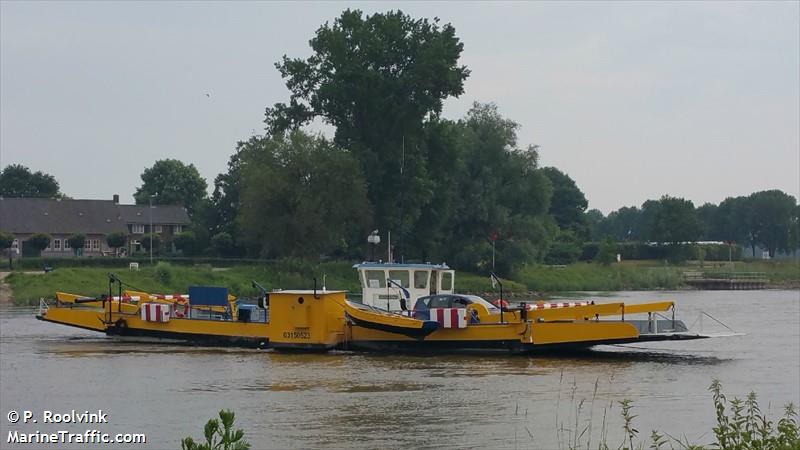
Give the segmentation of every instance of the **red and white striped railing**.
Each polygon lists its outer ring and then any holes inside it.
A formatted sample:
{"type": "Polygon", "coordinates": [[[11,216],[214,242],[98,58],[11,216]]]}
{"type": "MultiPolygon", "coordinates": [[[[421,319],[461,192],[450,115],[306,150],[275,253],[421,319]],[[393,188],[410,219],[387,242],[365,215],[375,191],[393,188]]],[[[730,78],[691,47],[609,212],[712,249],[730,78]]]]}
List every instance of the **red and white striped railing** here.
{"type": "Polygon", "coordinates": [[[543,303],[527,304],[526,306],[528,310],[542,310],[549,309],[564,308],[582,306],[586,306],[590,304],[587,300],[582,302],[565,302],[547,303],[543,303]]]}

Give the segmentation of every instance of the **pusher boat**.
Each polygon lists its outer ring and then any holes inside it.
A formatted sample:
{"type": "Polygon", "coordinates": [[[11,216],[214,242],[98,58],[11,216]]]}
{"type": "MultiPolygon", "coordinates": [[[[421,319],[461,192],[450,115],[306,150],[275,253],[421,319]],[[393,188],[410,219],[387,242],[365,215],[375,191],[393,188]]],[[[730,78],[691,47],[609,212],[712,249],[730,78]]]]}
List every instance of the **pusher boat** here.
{"type": "Polygon", "coordinates": [[[109,273],[109,294],[101,297],[86,297],[58,292],[54,301],[41,301],[38,319],[100,332],[119,339],[216,346],[220,345],[310,351],[327,351],[337,349],[406,352],[499,351],[513,353],[528,353],[588,348],[597,345],[708,338],[713,336],[690,332],[682,321],[675,319],[675,304],[670,301],[628,305],[622,302],[521,302],[513,306],[501,298],[493,303],[474,295],[454,293],[455,271],[444,264],[369,263],[355,264],[362,290],[360,301],[346,298],[346,291],[319,289],[303,290],[267,290],[252,282],[262,292],[255,300],[238,299],[228,294],[227,289],[216,287],[191,287],[187,294],[159,295],[123,289],[125,283],[109,273]]]}

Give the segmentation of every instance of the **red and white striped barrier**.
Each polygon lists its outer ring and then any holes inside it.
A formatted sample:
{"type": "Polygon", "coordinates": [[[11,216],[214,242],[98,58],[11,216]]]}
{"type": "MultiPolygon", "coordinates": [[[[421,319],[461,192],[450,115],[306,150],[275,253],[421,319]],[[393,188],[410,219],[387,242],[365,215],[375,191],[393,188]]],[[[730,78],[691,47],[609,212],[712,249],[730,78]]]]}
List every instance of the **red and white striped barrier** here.
{"type": "Polygon", "coordinates": [[[590,302],[585,301],[583,302],[567,302],[549,303],[545,303],[527,304],[526,306],[528,310],[537,310],[552,309],[573,307],[582,306],[586,306],[590,304],[590,302]]]}
{"type": "Polygon", "coordinates": [[[189,295],[187,294],[173,294],[169,295],[157,294],[151,294],[150,297],[152,298],[166,300],[177,300],[182,299],[189,300],[189,295]]]}
{"type": "Polygon", "coordinates": [[[430,310],[430,320],[438,322],[442,328],[467,328],[467,308],[434,308],[430,310]]]}
{"type": "Polygon", "coordinates": [[[123,296],[121,297],[117,296],[113,296],[112,299],[117,301],[121,301],[124,303],[137,302],[141,300],[140,296],[123,296]]]}
{"type": "Polygon", "coordinates": [[[156,303],[145,303],[141,305],[141,319],[150,322],[170,322],[170,313],[171,305],[156,303]]]}

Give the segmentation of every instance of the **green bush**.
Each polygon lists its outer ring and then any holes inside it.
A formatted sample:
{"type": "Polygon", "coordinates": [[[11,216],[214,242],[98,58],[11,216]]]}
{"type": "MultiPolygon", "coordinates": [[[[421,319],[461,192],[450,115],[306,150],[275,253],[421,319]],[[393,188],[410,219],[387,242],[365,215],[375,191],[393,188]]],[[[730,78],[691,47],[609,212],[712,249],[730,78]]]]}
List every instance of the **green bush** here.
{"type": "Polygon", "coordinates": [[[168,284],[172,281],[173,277],[173,270],[172,265],[166,262],[160,261],[155,265],[154,274],[157,280],[164,284],[168,284]]]}
{"type": "Polygon", "coordinates": [[[244,431],[240,429],[233,430],[233,425],[235,421],[235,413],[229,410],[221,410],[219,413],[219,419],[211,419],[205,424],[204,431],[205,443],[195,443],[191,437],[184,438],[181,442],[182,450],[249,450],[251,447],[249,443],[244,440],[244,431]]]}
{"type": "Polygon", "coordinates": [[[32,249],[34,254],[40,255],[41,251],[48,247],[52,238],[49,234],[43,233],[38,233],[30,236],[23,244],[23,251],[30,249],[32,249]]]}
{"type": "Polygon", "coordinates": [[[594,259],[596,262],[601,264],[605,266],[609,266],[611,264],[616,261],[616,247],[613,243],[608,240],[604,240],[600,245],[594,259]]]}

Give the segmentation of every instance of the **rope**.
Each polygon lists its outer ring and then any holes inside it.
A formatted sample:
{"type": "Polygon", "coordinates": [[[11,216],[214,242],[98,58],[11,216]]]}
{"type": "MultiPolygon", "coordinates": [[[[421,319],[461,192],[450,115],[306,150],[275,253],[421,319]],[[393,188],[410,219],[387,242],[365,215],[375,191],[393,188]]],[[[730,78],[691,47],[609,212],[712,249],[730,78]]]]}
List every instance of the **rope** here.
{"type": "Polygon", "coordinates": [[[734,333],[736,333],[737,332],[722,322],[712,316],[704,311],[702,311],[702,313],[721,325],[730,331],[734,333]]]}

